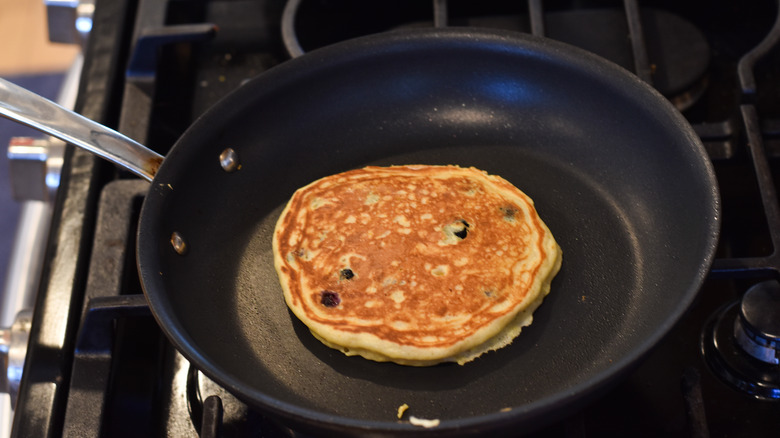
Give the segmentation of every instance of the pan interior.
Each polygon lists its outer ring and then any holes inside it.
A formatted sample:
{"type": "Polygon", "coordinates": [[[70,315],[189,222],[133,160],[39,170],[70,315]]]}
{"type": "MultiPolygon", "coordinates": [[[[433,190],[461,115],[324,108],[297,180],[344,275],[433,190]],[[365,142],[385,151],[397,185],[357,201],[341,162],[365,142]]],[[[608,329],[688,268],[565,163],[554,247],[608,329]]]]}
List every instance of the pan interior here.
{"type": "Polygon", "coordinates": [[[636,359],[674,322],[699,284],[713,243],[714,195],[702,154],[688,131],[660,98],[617,69],[540,40],[482,34],[431,39],[425,33],[413,42],[373,40],[364,47],[336,48],[301,60],[249,84],[199,121],[170,153],[145,203],[139,234],[139,262],[146,292],[156,316],[176,345],[214,379],[258,407],[285,413],[288,409],[393,426],[398,405],[409,403],[411,415],[445,420],[477,417],[508,409],[521,419],[534,403],[561,403],[569,394],[598,383],[636,359]],[[532,323],[509,347],[489,353],[470,364],[415,368],[345,356],[320,344],[286,308],[273,264],[270,240],[277,217],[294,190],[320,177],[363,165],[418,164],[470,165],[504,177],[532,197],[539,212],[563,249],[563,267],[532,323]],[[226,146],[236,150],[243,166],[236,173],[223,172],[217,158],[226,146]],[[172,231],[180,232],[190,246],[184,257],[171,250],[169,242],[172,231]]]}
{"type": "MultiPolygon", "coordinates": [[[[291,402],[302,403],[317,411],[377,421],[389,421],[399,405],[406,403],[415,408],[415,415],[433,418],[453,418],[492,413],[534,402],[550,391],[564,391],[609,363],[620,348],[617,344],[631,326],[632,313],[625,310],[639,308],[642,254],[629,230],[634,226],[604,190],[579,176],[537,157],[525,155],[522,160],[533,164],[535,170],[521,178],[539,200],[537,207],[565,248],[564,267],[553,285],[553,292],[535,315],[535,322],[508,348],[490,353],[465,366],[451,364],[422,368],[376,363],[357,357],[348,357],[321,344],[287,309],[279,287],[270,287],[257,294],[253,285],[273,283],[274,275],[271,234],[281,208],[265,217],[254,232],[240,259],[233,287],[237,309],[256,309],[252,312],[236,312],[235,329],[245,341],[242,347],[248,361],[261,365],[255,369],[258,384],[267,384],[271,380],[285,390],[291,402]],[[537,187],[529,182],[548,172],[558,175],[553,184],[537,187]],[[598,214],[573,215],[564,213],[571,210],[598,214]],[[569,187],[578,187],[576,199],[570,194],[569,187]],[[553,344],[556,348],[537,348],[541,344],[553,344]],[[376,408],[366,410],[366,403],[376,408]]],[[[443,152],[458,164],[495,168],[477,156],[485,154],[520,159],[504,148],[448,148],[444,151],[414,153],[370,163],[382,165],[402,163],[440,163],[438,155],[443,152]]],[[[509,168],[505,175],[517,176],[509,168]]]]}

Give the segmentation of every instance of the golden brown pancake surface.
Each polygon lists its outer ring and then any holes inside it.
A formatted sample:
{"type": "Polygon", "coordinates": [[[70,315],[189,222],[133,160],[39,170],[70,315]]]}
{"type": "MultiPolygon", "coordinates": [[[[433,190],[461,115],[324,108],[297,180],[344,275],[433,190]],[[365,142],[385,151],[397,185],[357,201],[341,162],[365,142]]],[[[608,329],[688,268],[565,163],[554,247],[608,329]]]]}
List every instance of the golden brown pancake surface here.
{"type": "Polygon", "coordinates": [[[531,314],[547,293],[561,262],[561,251],[549,230],[540,219],[530,198],[504,179],[473,168],[419,165],[413,166],[368,167],[325,177],[297,190],[278,219],[273,241],[275,264],[288,306],[319,340],[350,355],[358,354],[373,360],[412,365],[430,365],[444,361],[466,362],[487,351],[507,345],[531,319],[531,314]]]}

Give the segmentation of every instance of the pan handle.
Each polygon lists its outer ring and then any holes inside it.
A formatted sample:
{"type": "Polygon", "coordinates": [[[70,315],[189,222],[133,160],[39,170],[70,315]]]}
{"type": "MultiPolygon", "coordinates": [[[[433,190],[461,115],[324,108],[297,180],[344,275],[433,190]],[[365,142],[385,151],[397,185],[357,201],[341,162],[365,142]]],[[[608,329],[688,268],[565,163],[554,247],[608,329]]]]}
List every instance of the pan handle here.
{"type": "Polygon", "coordinates": [[[147,180],[152,181],[164,157],[122,134],[66,109],[47,99],[5,80],[0,77],[0,115],[28,126],[79,147],[122,167],[147,180]]]}

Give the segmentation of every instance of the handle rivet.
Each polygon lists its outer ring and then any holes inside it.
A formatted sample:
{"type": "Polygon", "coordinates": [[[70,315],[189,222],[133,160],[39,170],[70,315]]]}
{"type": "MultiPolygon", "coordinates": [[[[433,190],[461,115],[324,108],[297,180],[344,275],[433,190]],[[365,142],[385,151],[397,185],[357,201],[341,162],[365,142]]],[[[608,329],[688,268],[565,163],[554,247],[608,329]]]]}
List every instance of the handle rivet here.
{"type": "Polygon", "coordinates": [[[239,161],[238,154],[231,148],[226,148],[219,156],[220,165],[226,172],[230,173],[240,169],[241,165],[239,161]]]}
{"type": "Polygon", "coordinates": [[[171,236],[170,241],[174,251],[180,255],[185,255],[188,251],[189,248],[186,242],[180,233],[174,231],[171,236]]]}

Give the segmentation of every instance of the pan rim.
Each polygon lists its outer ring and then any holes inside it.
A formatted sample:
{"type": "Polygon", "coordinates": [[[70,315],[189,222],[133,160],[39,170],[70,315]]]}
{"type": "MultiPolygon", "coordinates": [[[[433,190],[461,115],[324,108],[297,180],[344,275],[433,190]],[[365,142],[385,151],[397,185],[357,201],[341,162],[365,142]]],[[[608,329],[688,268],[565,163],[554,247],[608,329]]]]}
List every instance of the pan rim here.
{"type": "MultiPolygon", "coordinates": [[[[510,411],[445,420],[434,430],[425,430],[426,433],[460,433],[484,430],[492,425],[508,424],[517,425],[528,421],[531,413],[552,413],[584,402],[594,390],[623,375],[646,355],[668,333],[690,306],[708,273],[714,259],[720,230],[720,197],[713,167],[700,140],[683,116],[657,91],[623,68],[586,51],[563,43],[535,36],[503,30],[468,28],[448,28],[393,31],[350,40],[310,52],[303,56],[285,62],[261,75],[262,80],[252,80],[238,90],[251,90],[264,87],[269,82],[284,84],[299,79],[302,71],[311,73],[311,67],[326,60],[347,63],[366,55],[368,47],[373,52],[398,49],[413,43],[439,44],[443,41],[465,44],[487,44],[515,51],[519,50],[577,66],[592,74],[620,78],[626,85],[658,102],[682,134],[686,136],[709,182],[708,203],[711,207],[702,248],[704,255],[701,261],[701,268],[685,290],[677,311],[668,315],[650,337],[632,348],[632,352],[569,390],[514,408],[510,411]]],[[[150,195],[143,202],[137,237],[137,261],[143,288],[155,319],[176,348],[202,372],[248,403],[286,418],[324,429],[345,428],[350,430],[392,433],[422,431],[411,424],[392,421],[370,421],[328,414],[282,401],[270,395],[243,385],[240,379],[221,370],[214,362],[193,346],[194,342],[176,321],[176,313],[151,284],[154,279],[141,256],[149,249],[141,247],[149,227],[150,195]]],[[[225,104],[228,96],[197,119],[180,140],[198,135],[198,129],[216,118],[228,118],[238,109],[225,104]]],[[[170,158],[182,153],[175,145],[152,184],[152,191],[165,184],[166,166],[170,158]]]]}

